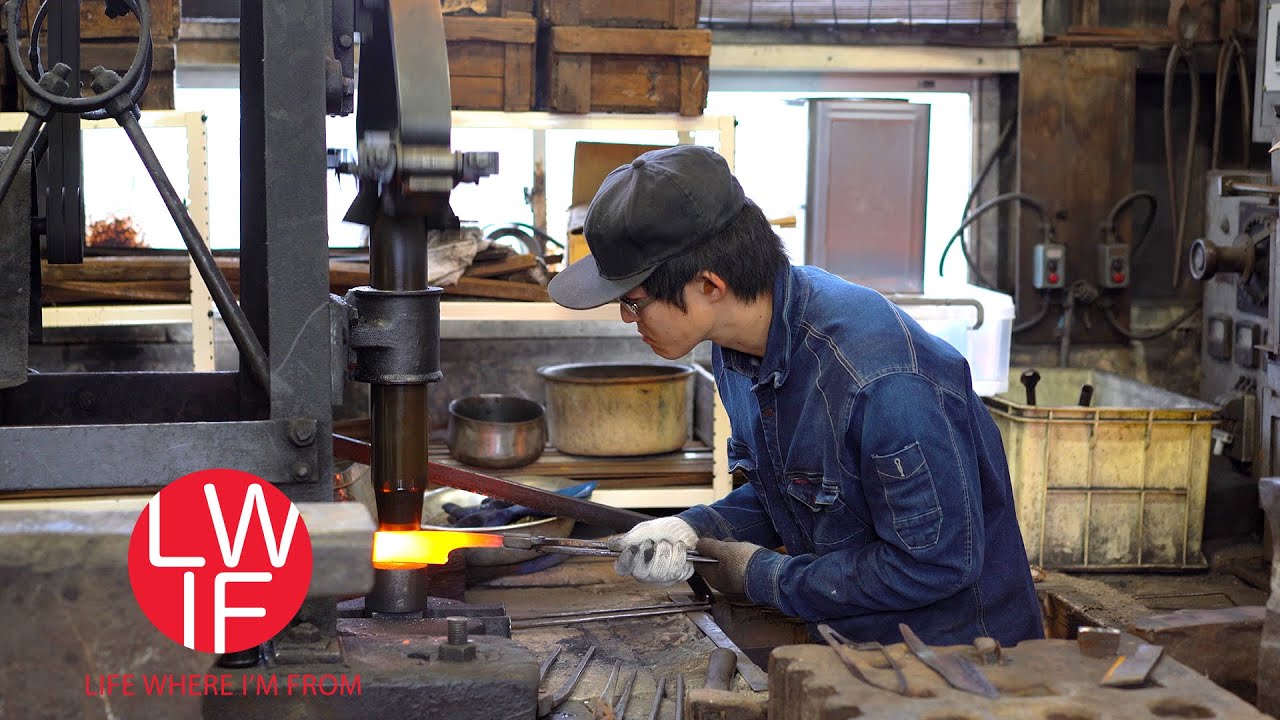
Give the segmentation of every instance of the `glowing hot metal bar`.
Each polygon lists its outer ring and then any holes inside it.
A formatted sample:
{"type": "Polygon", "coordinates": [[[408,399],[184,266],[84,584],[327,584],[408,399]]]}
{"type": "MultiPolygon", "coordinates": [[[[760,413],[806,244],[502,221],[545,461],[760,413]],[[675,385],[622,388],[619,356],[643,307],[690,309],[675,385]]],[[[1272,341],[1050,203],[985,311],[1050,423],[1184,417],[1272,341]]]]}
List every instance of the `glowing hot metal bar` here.
{"type": "Polygon", "coordinates": [[[451,552],[459,548],[476,547],[503,547],[503,537],[495,534],[421,530],[417,531],[379,531],[374,534],[373,553],[373,565],[395,563],[400,564],[407,563],[443,565],[447,563],[451,552]]]}

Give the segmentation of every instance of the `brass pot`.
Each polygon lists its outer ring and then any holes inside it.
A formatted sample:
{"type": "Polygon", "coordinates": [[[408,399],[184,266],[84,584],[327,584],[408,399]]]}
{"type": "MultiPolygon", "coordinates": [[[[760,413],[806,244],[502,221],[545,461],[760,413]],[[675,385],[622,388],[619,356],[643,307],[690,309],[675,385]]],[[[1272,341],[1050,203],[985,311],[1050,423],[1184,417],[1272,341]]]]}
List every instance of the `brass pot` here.
{"type": "Polygon", "coordinates": [[[589,456],[636,456],[673,452],[683,448],[689,436],[688,405],[688,384],[694,369],[675,363],[596,363],[592,364],[568,364],[542,367],[537,372],[546,381],[547,421],[551,444],[564,453],[589,456]]]}

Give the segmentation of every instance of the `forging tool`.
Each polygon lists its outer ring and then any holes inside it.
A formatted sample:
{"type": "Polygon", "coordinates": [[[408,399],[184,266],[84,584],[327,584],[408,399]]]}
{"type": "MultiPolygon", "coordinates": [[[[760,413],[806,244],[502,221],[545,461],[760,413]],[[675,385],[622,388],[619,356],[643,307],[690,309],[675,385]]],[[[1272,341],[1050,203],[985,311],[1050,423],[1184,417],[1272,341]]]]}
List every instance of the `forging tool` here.
{"type": "Polygon", "coordinates": [[[624,717],[637,674],[633,669],[628,679],[615,694],[611,694],[613,687],[618,680],[621,670],[621,662],[617,662],[614,667],[612,672],[595,704],[593,711],[593,720],[620,720],[624,717]]]}
{"type": "Polygon", "coordinates": [[[855,643],[823,622],[817,626],[817,630],[824,640],[833,650],[841,661],[855,677],[868,685],[893,692],[903,696],[909,695],[907,680],[901,666],[892,656],[884,646],[877,642],[855,643]],[[861,665],[859,660],[853,652],[876,651],[882,655],[888,667],[892,668],[896,676],[896,687],[890,687],[870,680],[870,675],[861,665]]]}
{"type": "MultiPolygon", "coordinates": [[[[610,549],[606,541],[526,535],[509,534],[503,536],[503,547],[514,549],[530,550],[536,552],[601,557],[618,557],[620,553],[610,549]]],[[[696,563],[718,563],[716,559],[699,555],[695,552],[689,552],[685,555],[688,561],[696,563]]]]}
{"type": "MultiPolygon", "coordinates": [[[[592,645],[585,653],[572,674],[559,688],[551,692],[539,692],[537,704],[537,717],[541,718],[550,715],[552,711],[566,700],[573,691],[583,674],[585,668],[597,649],[592,645]]],[[[560,653],[561,647],[557,646],[556,650],[540,666],[540,683],[545,680],[548,670],[560,653]]]]}
{"type": "Polygon", "coordinates": [[[907,625],[900,623],[899,628],[906,644],[914,655],[923,663],[941,675],[944,680],[954,688],[993,699],[999,697],[1000,693],[990,682],[980,668],[966,657],[954,653],[940,654],[923,642],[907,625]]]}

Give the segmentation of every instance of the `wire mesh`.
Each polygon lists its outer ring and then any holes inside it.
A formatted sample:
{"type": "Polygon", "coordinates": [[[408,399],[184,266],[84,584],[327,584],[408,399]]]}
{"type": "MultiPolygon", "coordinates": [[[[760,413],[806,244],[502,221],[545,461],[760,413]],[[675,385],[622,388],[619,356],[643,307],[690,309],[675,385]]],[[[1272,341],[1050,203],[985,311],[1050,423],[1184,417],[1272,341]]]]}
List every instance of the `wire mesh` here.
{"type": "Polygon", "coordinates": [[[788,28],[795,27],[824,27],[836,29],[870,29],[890,27],[909,28],[918,27],[941,28],[949,26],[972,28],[1010,28],[1016,26],[1018,0],[702,0],[701,19],[705,27],[788,28]]]}

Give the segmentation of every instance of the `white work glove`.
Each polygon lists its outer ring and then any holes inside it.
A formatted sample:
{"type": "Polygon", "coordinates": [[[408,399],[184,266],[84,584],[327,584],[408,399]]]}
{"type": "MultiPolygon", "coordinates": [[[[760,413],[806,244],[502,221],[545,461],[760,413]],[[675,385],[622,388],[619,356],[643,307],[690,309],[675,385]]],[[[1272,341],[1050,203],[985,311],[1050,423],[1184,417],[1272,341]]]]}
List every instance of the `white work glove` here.
{"type": "Polygon", "coordinates": [[[653,583],[670,583],[686,580],[693,574],[693,567],[686,557],[687,551],[693,549],[698,541],[698,534],[688,523],[677,517],[663,517],[641,523],[624,535],[609,541],[609,548],[620,553],[615,563],[615,570],[620,575],[630,575],[639,581],[653,583]]]}

